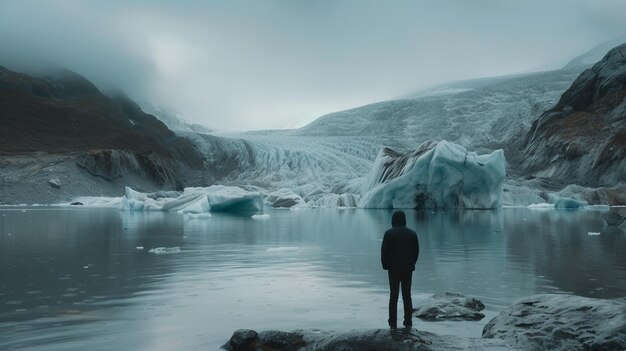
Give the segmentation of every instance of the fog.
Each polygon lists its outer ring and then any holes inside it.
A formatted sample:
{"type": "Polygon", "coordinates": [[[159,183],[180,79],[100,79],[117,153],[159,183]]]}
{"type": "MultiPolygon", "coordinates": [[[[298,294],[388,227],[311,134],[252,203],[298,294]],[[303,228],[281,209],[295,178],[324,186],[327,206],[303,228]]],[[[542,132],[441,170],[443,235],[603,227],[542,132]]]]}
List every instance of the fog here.
{"type": "Polygon", "coordinates": [[[0,64],[18,70],[41,61],[57,64],[82,74],[104,90],[120,88],[137,100],[174,109],[187,119],[220,130],[244,130],[300,127],[323,114],[378,101],[400,97],[430,86],[449,81],[559,68],[572,58],[603,42],[624,36],[626,32],[626,0],[585,1],[573,0],[537,1],[488,0],[410,1],[169,1],[0,1],[0,64]]]}

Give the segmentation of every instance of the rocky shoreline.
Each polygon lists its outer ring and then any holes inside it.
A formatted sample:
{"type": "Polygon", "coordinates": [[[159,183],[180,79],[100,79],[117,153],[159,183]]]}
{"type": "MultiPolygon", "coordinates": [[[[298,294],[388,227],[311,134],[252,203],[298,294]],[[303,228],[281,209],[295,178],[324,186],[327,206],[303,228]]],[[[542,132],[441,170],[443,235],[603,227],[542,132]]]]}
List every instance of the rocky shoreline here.
{"type": "MultiPolygon", "coordinates": [[[[610,299],[596,299],[564,294],[541,294],[522,299],[507,308],[486,324],[481,337],[460,337],[452,335],[440,335],[415,329],[380,329],[354,330],[346,332],[322,331],[318,330],[272,331],[237,330],[221,349],[235,351],[368,351],[395,350],[399,351],[420,350],[424,351],[453,350],[586,350],[626,350],[626,298],[610,299]]],[[[430,306],[431,309],[440,309],[440,318],[445,318],[446,314],[444,307],[454,305],[454,309],[449,309],[452,316],[459,311],[455,308],[469,301],[472,308],[482,305],[479,301],[454,294],[433,295],[433,301],[439,301],[441,306],[430,306]]]]}

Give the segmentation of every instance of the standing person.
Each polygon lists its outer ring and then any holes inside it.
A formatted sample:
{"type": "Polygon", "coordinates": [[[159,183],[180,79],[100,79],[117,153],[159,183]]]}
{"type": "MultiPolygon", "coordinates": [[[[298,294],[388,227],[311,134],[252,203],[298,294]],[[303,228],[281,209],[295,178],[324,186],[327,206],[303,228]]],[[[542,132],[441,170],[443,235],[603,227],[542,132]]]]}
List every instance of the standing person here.
{"type": "Polygon", "coordinates": [[[389,312],[389,316],[388,323],[391,328],[397,328],[397,304],[400,285],[404,306],[404,320],[403,325],[408,328],[412,327],[412,313],[411,286],[412,276],[419,253],[419,243],[416,232],[406,227],[406,220],[404,211],[395,211],[392,216],[392,228],[385,232],[381,248],[381,261],[384,270],[388,270],[389,283],[390,287],[389,312]]]}

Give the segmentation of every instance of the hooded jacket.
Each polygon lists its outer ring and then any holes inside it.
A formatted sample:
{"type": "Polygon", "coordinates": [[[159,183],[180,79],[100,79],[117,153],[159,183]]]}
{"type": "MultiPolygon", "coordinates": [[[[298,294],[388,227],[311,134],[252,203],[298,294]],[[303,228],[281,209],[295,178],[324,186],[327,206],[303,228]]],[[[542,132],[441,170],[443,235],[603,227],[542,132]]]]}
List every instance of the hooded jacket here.
{"type": "Polygon", "coordinates": [[[397,271],[414,271],[416,262],[419,254],[419,243],[416,232],[406,227],[406,220],[404,212],[400,211],[395,211],[392,216],[392,228],[385,232],[381,248],[381,261],[383,269],[397,271]]]}

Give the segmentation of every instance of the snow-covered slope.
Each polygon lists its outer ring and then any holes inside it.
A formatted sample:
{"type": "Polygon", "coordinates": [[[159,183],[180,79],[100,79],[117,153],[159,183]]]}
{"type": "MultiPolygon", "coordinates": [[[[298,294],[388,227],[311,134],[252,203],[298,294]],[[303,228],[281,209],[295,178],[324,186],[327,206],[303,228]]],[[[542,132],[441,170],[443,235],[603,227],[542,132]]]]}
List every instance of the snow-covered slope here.
{"type": "Polygon", "coordinates": [[[555,71],[454,83],[438,87],[421,93],[411,98],[381,102],[323,116],[303,128],[292,131],[293,135],[304,136],[332,135],[337,136],[383,136],[409,141],[417,145],[422,142],[432,139],[447,140],[471,149],[487,151],[505,147],[505,151],[519,145],[517,141],[519,135],[526,132],[535,118],[556,103],[561,95],[579,74],[579,70],[559,70],[555,71]]]}
{"type": "Polygon", "coordinates": [[[186,120],[175,111],[170,109],[155,106],[147,102],[141,104],[142,108],[145,112],[153,115],[161,121],[170,129],[175,132],[184,132],[207,133],[215,132],[210,128],[199,123],[193,123],[186,120]]]}

